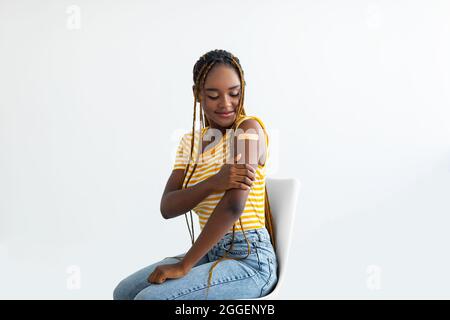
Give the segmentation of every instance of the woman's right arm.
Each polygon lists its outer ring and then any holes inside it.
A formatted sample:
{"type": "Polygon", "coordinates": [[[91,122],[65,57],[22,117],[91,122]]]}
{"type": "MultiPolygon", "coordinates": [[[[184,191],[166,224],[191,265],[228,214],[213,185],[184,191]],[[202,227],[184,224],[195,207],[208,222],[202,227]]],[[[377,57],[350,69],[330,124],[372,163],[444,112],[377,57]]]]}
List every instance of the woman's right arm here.
{"type": "Polygon", "coordinates": [[[168,180],[163,194],[161,199],[160,208],[162,216],[166,219],[174,218],[191,210],[200,202],[214,191],[213,186],[211,182],[211,178],[206,179],[198,183],[191,187],[182,190],[182,184],[184,176],[184,170],[178,170],[173,170],[168,180]]]}
{"type": "Polygon", "coordinates": [[[245,189],[251,186],[255,178],[255,169],[248,165],[244,164],[225,164],[218,173],[186,189],[182,189],[182,185],[184,177],[184,170],[177,169],[172,171],[167,183],[161,199],[160,208],[162,216],[166,219],[170,219],[183,214],[194,208],[199,203],[209,195],[214,192],[227,190],[233,188],[238,188],[245,189]]]}

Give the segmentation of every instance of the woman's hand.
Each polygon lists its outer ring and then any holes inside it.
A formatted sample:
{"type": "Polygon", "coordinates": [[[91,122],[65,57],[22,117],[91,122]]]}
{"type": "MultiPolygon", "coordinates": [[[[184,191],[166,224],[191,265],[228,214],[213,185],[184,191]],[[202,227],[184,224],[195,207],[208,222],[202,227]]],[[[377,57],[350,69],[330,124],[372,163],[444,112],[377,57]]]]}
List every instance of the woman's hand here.
{"type": "Polygon", "coordinates": [[[160,284],[164,282],[168,279],[173,279],[180,278],[186,275],[188,272],[181,262],[173,264],[166,264],[157,266],[151,274],[149,275],[148,280],[149,283],[153,283],[160,284]]]}
{"type": "MultiPolygon", "coordinates": [[[[255,179],[255,169],[251,165],[247,164],[238,164],[234,163],[230,164],[226,163],[221,168],[219,172],[211,177],[211,183],[215,191],[223,191],[234,188],[245,189],[250,189],[255,179]]],[[[239,154],[235,157],[235,161],[239,161],[241,154],[239,154]]]]}

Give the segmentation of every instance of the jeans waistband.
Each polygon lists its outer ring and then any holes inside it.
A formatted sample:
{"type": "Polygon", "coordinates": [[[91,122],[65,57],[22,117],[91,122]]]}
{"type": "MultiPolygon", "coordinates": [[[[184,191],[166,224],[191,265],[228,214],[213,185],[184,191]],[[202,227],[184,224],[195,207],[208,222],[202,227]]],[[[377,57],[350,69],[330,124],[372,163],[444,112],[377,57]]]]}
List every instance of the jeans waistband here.
{"type": "MultiPolygon", "coordinates": [[[[270,235],[267,229],[267,228],[264,227],[262,228],[247,230],[245,231],[245,235],[247,238],[251,238],[256,239],[260,241],[269,241],[270,243],[270,235]]],[[[242,231],[235,231],[235,239],[245,239],[243,232],[242,231]]],[[[231,240],[232,238],[232,232],[228,232],[223,238],[223,240],[231,240]]]]}

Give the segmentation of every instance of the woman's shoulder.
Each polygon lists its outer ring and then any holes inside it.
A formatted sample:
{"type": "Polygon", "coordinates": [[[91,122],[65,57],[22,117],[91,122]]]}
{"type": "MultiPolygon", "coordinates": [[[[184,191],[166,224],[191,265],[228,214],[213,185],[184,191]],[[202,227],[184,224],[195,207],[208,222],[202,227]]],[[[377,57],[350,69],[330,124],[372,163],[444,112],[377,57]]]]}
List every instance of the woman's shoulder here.
{"type": "Polygon", "coordinates": [[[252,129],[262,133],[266,138],[267,139],[268,138],[268,134],[267,129],[265,124],[261,118],[255,115],[247,115],[239,117],[236,121],[235,129],[236,128],[237,129],[242,128],[240,129],[247,130],[252,129]]]}
{"type": "Polygon", "coordinates": [[[254,115],[241,115],[236,121],[236,127],[237,127],[244,122],[251,123],[253,123],[257,125],[259,124],[263,129],[267,129],[266,128],[264,121],[261,118],[261,117],[254,115]]]}

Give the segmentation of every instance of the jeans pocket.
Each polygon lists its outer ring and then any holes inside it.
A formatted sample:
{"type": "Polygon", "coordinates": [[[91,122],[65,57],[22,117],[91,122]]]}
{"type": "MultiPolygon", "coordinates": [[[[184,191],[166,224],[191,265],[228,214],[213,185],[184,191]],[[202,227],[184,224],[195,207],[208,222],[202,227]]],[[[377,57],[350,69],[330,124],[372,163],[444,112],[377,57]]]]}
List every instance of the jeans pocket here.
{"type": "Polygon", "coordinates": [[[231,243],[238,244],[245,244],[248,242],[247,241],[251,243],[257,242],[259,241],[256,235],[252,234],[249,234],[245,237],[242,235],[235,236],[234,240],[231,236],[223,238],[221,241],[221,242],[223,246],[230,247],[231,243]]]}
{"type": "Polygon", "coordinates": [[[259,258],[257,254],[257,246],[255,242],[249,242],[250,248],[246,242],[241,242],[237,243],[234,243],[230,251],[230,245],[222,244],[220,245],[218,250],[216,253],[218,257],[224,257],[229,259],[238,260],[254,270],[254,272],[259,272],[261,268],[260,266],[260,262],[259,258]]]}
{"type": "Polygon", "coordinates": [[[236,256],[244,256],[248,253],[252,254],[256,253],[256,248],[257,244],[256,242],[249,239],[249,240],[248,244],[245,239],[238,239],[240,240],[236,240],[232,243],[231,241],[227,241],[223,243],[219,246],[219,250],[220,250],[227,253],[227,255],[236,256]]]}

